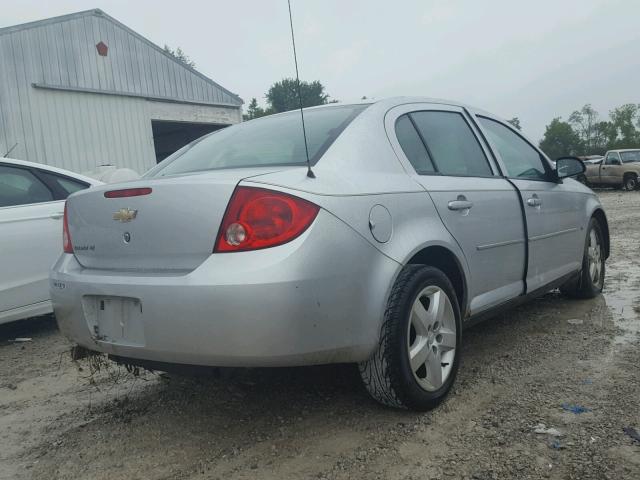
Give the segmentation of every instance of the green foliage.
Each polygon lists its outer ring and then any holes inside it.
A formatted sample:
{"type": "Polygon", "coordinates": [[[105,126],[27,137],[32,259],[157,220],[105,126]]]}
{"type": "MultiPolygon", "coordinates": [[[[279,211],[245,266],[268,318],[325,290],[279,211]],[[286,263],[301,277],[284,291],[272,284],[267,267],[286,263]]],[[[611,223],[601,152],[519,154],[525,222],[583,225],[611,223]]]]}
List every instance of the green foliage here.
{"type": "Polygon", "coordinates": [[[625,104],[611,111],[610,115],[612,127],[610,130],[610,137],[615,145],[615,148],[635,148],[640,146],[640,131],[635,127],[640,125],[640,105],[632,104],[625,104]],[[615,140],[613,136],[615,133],[615,140]]]}
{"type": "MultiPolygon", "coordinates": [[[[270,87],[265,97],[268,103],[268,107],[264,108],[259,106],[256,98],[252,98],[247,108],[247,112],[243,116],[243,120],[249,120],[273,114],[292,110],[300,108],[300,101],[298,96],[297,83],[296,79],[287,78],[275,83],[270,87]]],[[[309,82],[301,81],[300,86],[303,108],[331,103],[339,103],[336,99],[329,100],[330,96],[325,93],[325,87],[318,81],[309,82]]]]}
{"type": "Polygon", "coordinates": [[[581,153],[587,155],[592,154],[584,152],[597,152],[603,149],[607,144],[605,132],[606,130],[606,122],[598,122],[599,113],[594,110],[590,104],[586,104],[579,110],[574,111],[569,117],[568,122],[579,137],[582,144],[581,153]]]}
{"type": "MultiPolygon", "coordinates": [[[[290,78],[286,78],[273,84],[267,93],[266,98],[270,106],[274,113],[284,112],[300,108],[300,101],[298,95],[297,80],[290,78]]],[[[300,95],[302,98],[302,107],[308,107],[326,104],[328,101],[329,95],[325,93],[325,87],[318,81],[309,82],[300,81],[300,95]]]]}
{"type": "Polygon", "coordinates": [[[579,137],[568,122],[563,121],[558,117],[553,119],[546,129],[543,139],[540,143],[540,147],[552,160],[563,156],[578,155],[582,150],[582,143],[579,137]]]}
{"type": "Polygon", "coordinates": [[[180,47],[178,47],[174,50],[166,44],[164,46],[164,52],[168,53],[178,60],[182,63],[191,68],[195,69],[196,65],[194,61],[191,60],[189,56],[184,53],[180,47]]]}
{"type": "Polygon", "coordinates": [[[624,148],[640,148],[640,104],[625,104],[610,111],[609,120],[600,121],[598,112],[594,110],[590,104],[586,104],[579,110],[574,111],[569,117],[567,122],[562,121],[560,117],[554,118],[546,128],[545,134],[540,144],[541,149],[552,158],[568,155],[583,155],[602,154],[608,150],[624,148]]]}
{"type": "Polygon", "coordinates": [[[522,129],[520,121],[518,117],[514,117],[511,119],[506,121],[509,123],[515,128],[519,131],[523,130],[522,129]]]}
{"type": "Polygon", "coordinates": [[[269,114],[274,113],[266,109],[266,110],[259,106],[255,97],[251,99],[251,100],[247,108],[247,113],[243,115],[243,120],[249,120],[262,117],[269,114]]]}

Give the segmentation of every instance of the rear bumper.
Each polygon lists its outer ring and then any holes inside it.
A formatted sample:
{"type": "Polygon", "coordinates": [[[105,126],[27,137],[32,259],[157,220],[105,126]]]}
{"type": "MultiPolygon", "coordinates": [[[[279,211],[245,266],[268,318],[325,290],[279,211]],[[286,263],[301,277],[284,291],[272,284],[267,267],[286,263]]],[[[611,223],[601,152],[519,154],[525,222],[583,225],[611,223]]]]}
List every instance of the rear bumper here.
{"type": "Polygon", "coordinates": [[[203,264],[187,275],[138,274],[84,269],[71,254],[63,254],[51,271],[50,286],[54,309],[60,329],[68,338],[86,348],[123,357],[169,363],[220,366],[282,366],[361,361],[367,358],[376,346],[388,291],[400,265],[382,254],[350,228],[322,210],[308,232],[288,244],[266,250],[211,255],[203,264]],[[141,312],[133,321],[139,323],[128,330],[139,332],[130,338],[103,338],[96,329],[94,298],[125,297],[139,301],[141,312]]]}

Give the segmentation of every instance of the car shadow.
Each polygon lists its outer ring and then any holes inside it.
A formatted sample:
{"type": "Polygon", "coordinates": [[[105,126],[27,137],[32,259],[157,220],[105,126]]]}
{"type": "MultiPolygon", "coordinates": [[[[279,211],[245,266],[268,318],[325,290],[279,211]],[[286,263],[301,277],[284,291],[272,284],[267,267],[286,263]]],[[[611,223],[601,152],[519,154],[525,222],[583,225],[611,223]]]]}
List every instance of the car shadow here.
{"type": "Polygon", "coordinates": [[[32,339],[38,337],[50,335],[57,331],[57,325],[53,315],[49,314],[15,321],[3,324],[0,324],[0,346],[8,343],[12,343],[16,338],[32,339]]]}

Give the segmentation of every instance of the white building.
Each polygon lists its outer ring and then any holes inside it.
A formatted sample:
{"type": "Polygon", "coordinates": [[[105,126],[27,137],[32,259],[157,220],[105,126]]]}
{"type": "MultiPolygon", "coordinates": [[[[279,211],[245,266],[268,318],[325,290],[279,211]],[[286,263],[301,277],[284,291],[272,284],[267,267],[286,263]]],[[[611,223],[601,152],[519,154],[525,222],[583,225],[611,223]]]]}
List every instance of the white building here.
{"type": "Polygon", "coordinates": [[[100,10],[96,9],[0,29],[0,158],[9,150],[9,157],[38,162],[80,172],[94,169],[100,165],[108,164],[130,168],[142,173],[189,141],[209,132],[241,121],[242,99],[195,70],[185,65],[159,47],[100,10]]]}

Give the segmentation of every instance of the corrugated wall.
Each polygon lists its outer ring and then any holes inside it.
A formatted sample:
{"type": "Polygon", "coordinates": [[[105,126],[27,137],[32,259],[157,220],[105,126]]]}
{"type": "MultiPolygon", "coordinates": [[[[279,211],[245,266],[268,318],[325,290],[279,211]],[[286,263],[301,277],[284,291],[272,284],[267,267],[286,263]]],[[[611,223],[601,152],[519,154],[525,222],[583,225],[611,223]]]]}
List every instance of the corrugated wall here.
{"type": "Polygon", "coordinates": [[[156,103],[148,101],[143,97],[183,101],[182,111],[192,109],[200,115],[202,111],[209,112],[210,121],[218,123],[234,123],[240,121],[241,100],[207,79],[179,64],[122,25],[100,12],[84,12],[56,22],[43,22],[37,26],[0,30],[0,155],[17,143],[11,157],[59,166],[76,171],[86,171],[106,162],[144,171],[155,163],[151,125],[156,103]],[[95,46],[101,40],[110,48],[107,57],[99,56],[95,46]],[[108,94],[78,92],[73,89],[102,91],[108,94]],[[67,89],[71,91],[52,90],[46,87],[67,89]],[[138,99],[127,95],[140,95],[138,99]]]}
{"type": "Polygon", "coordinates": [[[39,148],[44,156],[43,163],[59,166],[78,172],[90,170],[101,164],[112,164],[133,169],[141,173],[145,171],[155,164],[155,157],[151,126],[145,100],[122,97],[69,92],[54,92],[37,90],[32,93],[42,122],[38,125],[42,133],[39,138],[46,139],[39,148]]]}

